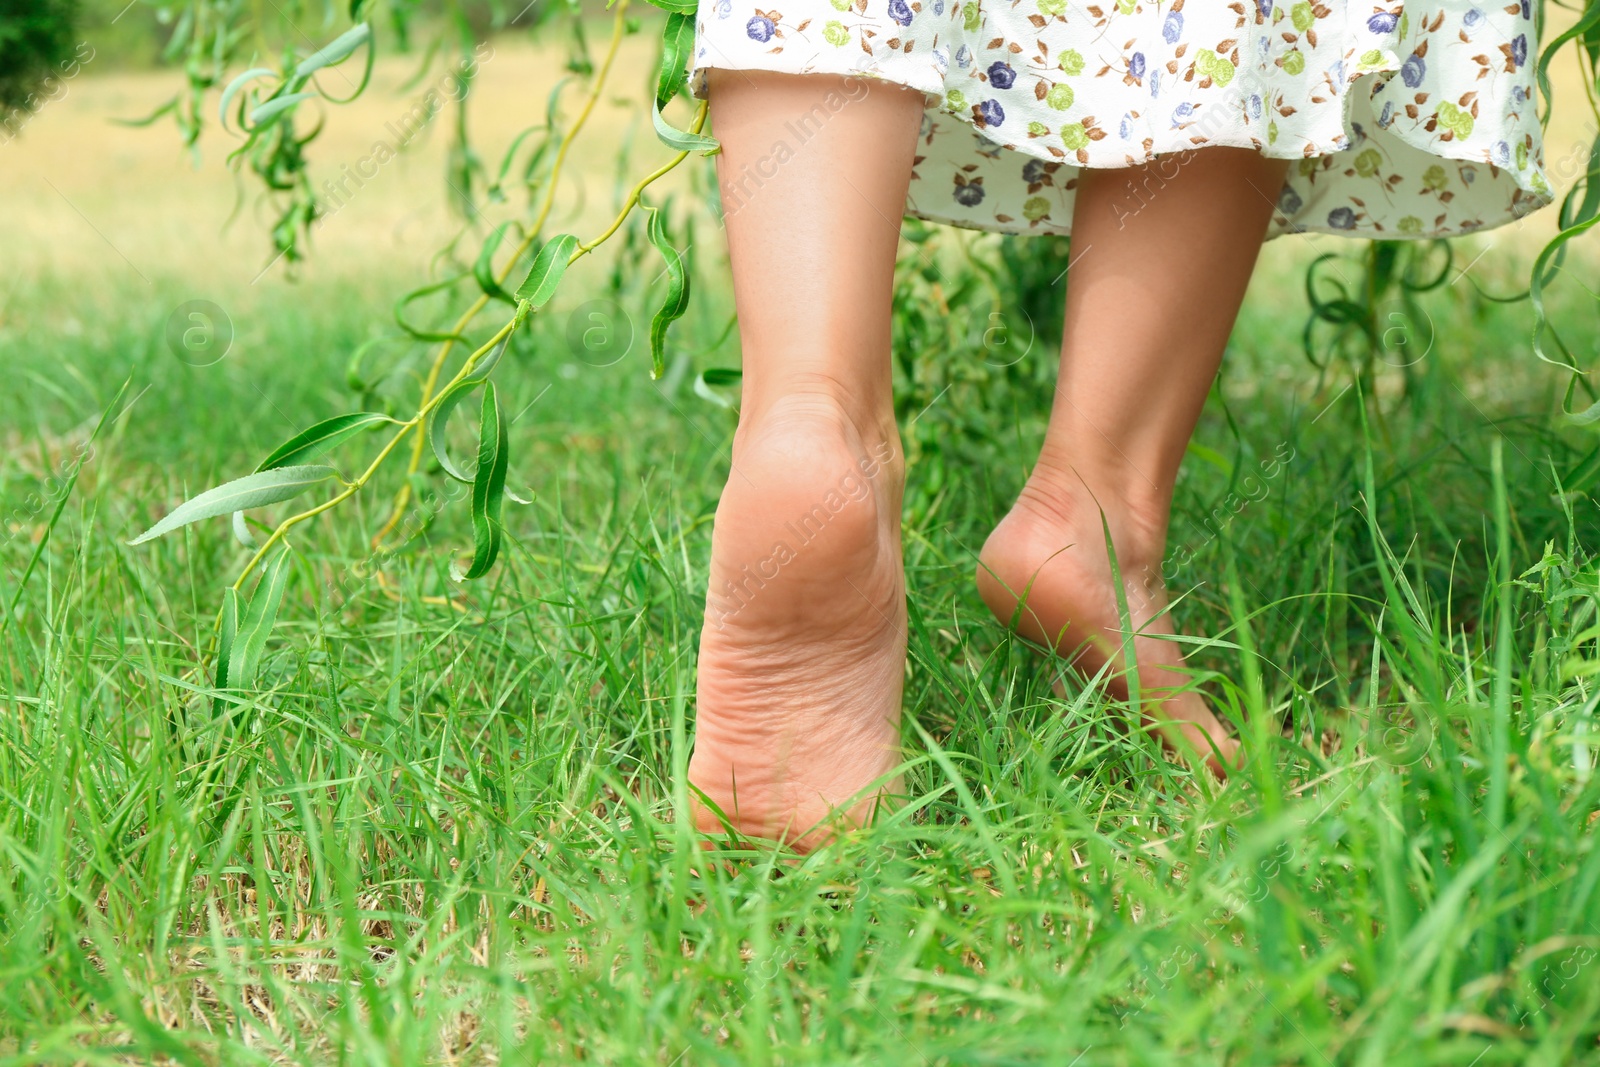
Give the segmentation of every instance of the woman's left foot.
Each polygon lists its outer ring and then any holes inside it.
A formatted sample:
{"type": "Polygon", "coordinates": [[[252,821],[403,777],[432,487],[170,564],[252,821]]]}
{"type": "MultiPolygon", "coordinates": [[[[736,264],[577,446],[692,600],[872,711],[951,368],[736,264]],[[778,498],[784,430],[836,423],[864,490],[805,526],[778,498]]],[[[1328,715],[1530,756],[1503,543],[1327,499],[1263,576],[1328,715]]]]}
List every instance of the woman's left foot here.
{"type": "MultiPolygon", "coordinates": [[[[1123,660],[1122,610],[1113,576],[1102,520],[1110,527],[1128,613],[1136,635],[1132,642],[1143,706],[1169,749],[1194,752],[1217,774],[1224,775],[1238,747],[1184,673],[1184,658],[1176,642],[1160,573],[1166,517],[1116,500],[1096,501],[1073,471],[1053,468],[1042,459],[1014,507],[989,537],[980,554],[976,584],[995,617],[1028,639],[1061,652],[1090,674],[1123,660]]],[[[1107,683],[1117,697],[1128,697],[1127,677],[1116,667],[1107,683]]]]}

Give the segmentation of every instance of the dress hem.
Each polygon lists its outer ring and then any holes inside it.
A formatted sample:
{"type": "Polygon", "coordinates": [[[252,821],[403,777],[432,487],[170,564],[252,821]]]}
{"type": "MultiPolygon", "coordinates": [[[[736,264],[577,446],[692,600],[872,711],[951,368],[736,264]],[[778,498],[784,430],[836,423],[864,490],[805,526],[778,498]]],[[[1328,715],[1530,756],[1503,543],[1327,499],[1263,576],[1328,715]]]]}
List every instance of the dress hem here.
{"type": "MultiPolygon", "coordinates": [[[[1199,148],[1191,143],[1151,152],[1133,160],[1125,150],[1116,162],[1106,162],[1107,153],[1093,151],[1095,141],[1082,150],[1086,158],[1060,157],[1047,150],[1031,150],[1027,141],[1014,144],[994,137],[968,114],[944,107],[943,75],[930,65],[928,86],[904,75],[894,76],[842,63],[815,64],[802,72],[771,65],[716,62],[698,54],[691,68],[689,83],[693,96],[703,99],[707,96],[706,74],[710,69],[757,70],[801,76],[816,74],[847,78],[866,77],[923,94],[925,110],[957,120],[991,144],[1024,157],[1080,169],[1113,170],[1131,168],[1210,147],[1244,148],[1259,152],[1265,158],[1285,160],[1322,159],[1350,150],[1362,135],[1352,115],[1357,83],[1375,77],[1386,83],[1401,69],[1395,52],[1384,51],[1382,63],[1344,72],[1337,133],[1321,122],[1300,152],[1280,153],[1257,137],[1230,137],[1226,130],[1199,148]],[[930,87],[937,76],[940,88],[930,87]]],[[[1409,128],[1379,127],[1409,147],[1443,161],[1489,166],[1492,177],[1503,170],[1528,201],[1511,200],[1502,214],[1478,226],[1410,232],[1299,223],[1276,207],[1265,237],[1270,239],[1287,234],[1321,233],[1336,236],[1385,240],[1421,240],[1463,236],[1510,224],[1554,202],[1554,193],[1535,155],[1523,172],[1494,162],[1486,149],[1471,153],[1448,151],[1454,142],[1419,143],[1409,128]]],[[[906,214],[929,221],[963,228],[1020,235],[1067,235],[1071,225],[1021,225],[986,220],[982,225],[908,204],[906,214]]]]}

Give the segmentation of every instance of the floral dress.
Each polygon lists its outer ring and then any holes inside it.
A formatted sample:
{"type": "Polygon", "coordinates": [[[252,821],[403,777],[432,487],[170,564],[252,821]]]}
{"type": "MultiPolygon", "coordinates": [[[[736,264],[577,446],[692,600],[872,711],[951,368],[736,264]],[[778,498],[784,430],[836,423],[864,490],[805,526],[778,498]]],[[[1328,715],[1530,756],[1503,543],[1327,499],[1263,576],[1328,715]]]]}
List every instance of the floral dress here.
{"type": "MultiPolygon", "coordinates": [[[[1067,233],[1079,167],[1116,168],[1156,162],[1127,186],[1127,211],[1136,211],[1188,151],[1214,145],[1254,148],[1271,157],[1293,159],[1268,234],[1314,231],[1378,238],[1445,237],[1506,223],[1550,202],[1533,91],[1537,35],[1531,0],[1296,0],[700,0],[691,85],[703,97],[707,68],[725,68],[880,78],[922,91],[926,103],[907,213],[934,221],[1010,233],[1067,233]]],[[[836,92],[810,122],[787,130],[781,149],[792,151],[848,100],[836,92]]]]}

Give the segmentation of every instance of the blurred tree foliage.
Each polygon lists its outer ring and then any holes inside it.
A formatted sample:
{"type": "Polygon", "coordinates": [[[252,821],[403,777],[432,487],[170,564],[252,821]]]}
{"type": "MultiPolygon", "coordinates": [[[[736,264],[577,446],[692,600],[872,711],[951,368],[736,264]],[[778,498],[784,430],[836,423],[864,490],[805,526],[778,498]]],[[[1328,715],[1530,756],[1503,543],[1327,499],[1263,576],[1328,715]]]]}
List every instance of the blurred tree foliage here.
{"type": "Polygon", "coordinates": [[[54,77],[59,77],[75,58],[75,30],[78,14],[77,0],[0,0],[0,108],[8,116],[14,112],[32,112],[48,91],[48,82],[54,77]]]}

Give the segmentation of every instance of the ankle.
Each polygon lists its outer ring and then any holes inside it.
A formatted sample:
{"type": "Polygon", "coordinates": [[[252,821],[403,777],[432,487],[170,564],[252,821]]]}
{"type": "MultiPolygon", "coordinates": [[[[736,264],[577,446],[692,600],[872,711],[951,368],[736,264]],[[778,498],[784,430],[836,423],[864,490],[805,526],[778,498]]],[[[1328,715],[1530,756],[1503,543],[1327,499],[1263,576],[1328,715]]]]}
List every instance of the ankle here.
{"type": "Polygon", "coordinates": [[[1125,469],[1108,470],[1083,465],[1061,466],[1042,457],[1022,489],[1007,522],[1013,520],[1040,535],[1071,536],[1105,559],[1105,530],[1109,527],[1120,570],[1158,565],[1164,550],[1172,495],[1125,469]]]}
{"type": "MultiPolygon", "coordinates": [[[[1121,609],[1105,534],[1109,527],[1117,574],[1129,610],[1141,622],[1163,611],[1166,600],[1160,572],[1167,512],[1132,494],[1093,492],[1077,474],[1040,467],[1027,482],[1014,507],[996,527],[980,551],[977,581],[979,593],[998,618],[1010,624],[1023,602],[1026,617],[1039,596],[1058,597],[1063,589],[1075,589],[1077,622],[1101,627],[1115,624],[1121,609]]],[[[1036,639],[1044,635],[1052,645],[1059,642],[1059,634],[1028,634],[1036,639]]],[[[1033,628],[1023,617],[1016,622],[1026,634],[1033,628]]],[[[1035,620],[1043,631],[1051,629],[1042,617],[1035,620]]]]}
{"type": "MultiPolygon", "coordinates": [[[[803,389],[743,411],[735,434],[732,459],[735,466],[761,466],[806,460],[819,461],[831,469],[827,473],[841,477],[851,465],[874,482],[882,473],[894,476],[887,480],[897,484],[904,467],[899,437],[891,416],[882,418],[826,391],[803,389]]],[[[804,477],[813,472],[796,468],[785,474],[804,477]]]]}
{"type": "MultiPolygon", "coordinates": [[[[747,624],[764,633],[769,625],[799,622],[811,595],[847,579],[873,602],[859,607],[895,616],[898,583],[880,584],[872,576],[899,573],[898,516],[902,462],[896,442],[864,433],[836,404],[805,396],[771,406],[760,419],[742,422],[734,451],[733,468],[716,514],[706,623],[719,632],[731,625],[747,624]]],[[[850,614],[859,596],[828,606],[830,612],[850,614]]]]}

